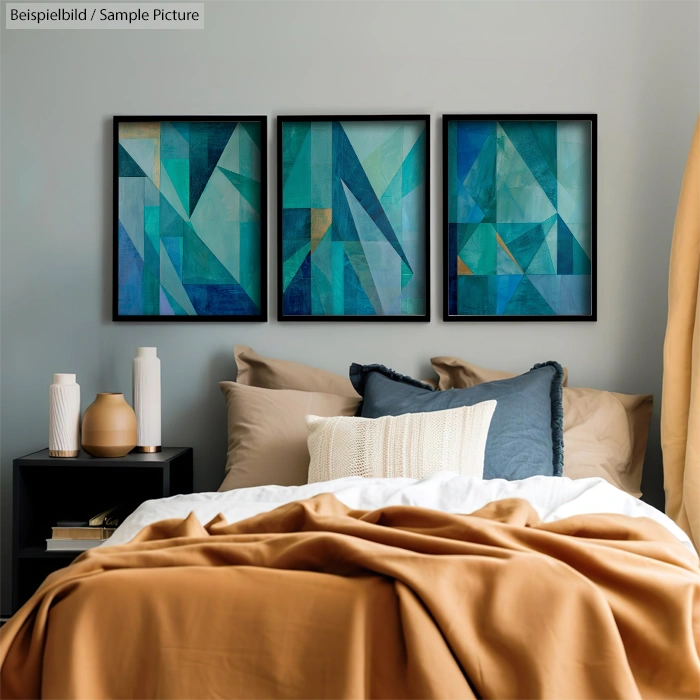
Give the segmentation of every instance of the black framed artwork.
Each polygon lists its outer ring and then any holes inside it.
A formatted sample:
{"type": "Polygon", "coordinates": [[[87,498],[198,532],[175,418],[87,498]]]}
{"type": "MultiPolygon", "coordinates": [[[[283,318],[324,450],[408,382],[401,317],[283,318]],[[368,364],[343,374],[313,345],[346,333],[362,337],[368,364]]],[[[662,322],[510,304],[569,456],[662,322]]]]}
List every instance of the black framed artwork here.
{"type": "Polygon", "coordinates": [[[429,321],[430,317],[429,292],[429,149],[430,119],[428,115],[352,116],[282,116],[277,120],[278,168],[278,318],[282,321],[429,321]]]}
{"type": "Polygon", "coordinates": [[[443,293],[443,317],[445,321],[595,321],[597,317],[596,277],[597,157],[597,114],[443,115],[443,204],[444,208],[443,293]]]}
{"type": "Polygon", "coordinates": [[[115,116],[113,142],[114,171],[113,274],[113,321],[267,321],[267,118],[263,116],[115,116]]]}

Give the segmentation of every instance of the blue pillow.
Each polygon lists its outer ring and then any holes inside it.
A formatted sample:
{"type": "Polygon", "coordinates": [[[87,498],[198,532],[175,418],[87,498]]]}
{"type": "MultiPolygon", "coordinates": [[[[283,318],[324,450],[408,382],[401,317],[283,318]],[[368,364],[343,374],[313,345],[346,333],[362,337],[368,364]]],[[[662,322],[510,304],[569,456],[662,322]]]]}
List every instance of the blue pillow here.
{"type": "Polygon", "coordinates": [[[484,383],[473,387],[438,391],[419,381],[399,374],[381,365],[351,365],[350,378],[356,390],[363,398],[357,415],[369,418],[435,411],[473,405],[493,398],[498,402],[488,434],[485,456],[484,478],[521,479],[536,475],[561,476],[563,467],[563,415],[562,392],[563,369],[556,361],[539,364],[525,374],[508,379],[484,383]]]}

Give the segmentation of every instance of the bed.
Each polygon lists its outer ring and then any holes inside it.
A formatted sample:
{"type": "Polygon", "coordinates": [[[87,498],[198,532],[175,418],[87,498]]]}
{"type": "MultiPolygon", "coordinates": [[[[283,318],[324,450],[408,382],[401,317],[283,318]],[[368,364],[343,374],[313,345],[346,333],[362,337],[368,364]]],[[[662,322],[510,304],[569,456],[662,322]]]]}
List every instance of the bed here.
{"type": "MultiPolygon", "coordinates": [[[[487,399],[443,409],[462,395],[439,396],[420,382],[372,367],[355,371],[365,409],[382,415],[352,417],[358,399],[341,395],[328,417],[304,416],[310,405],[329,407],[331,399],[293,396],[282,386],[271,388],[285,413],[271,420],[285,444],[243,445],[261,423],[241,419],[240,386],[222,386],[237,423],[229,435],[229,469],[220,492],[184,495],[142,503],[105,544],[85,553],[66,569],[55,572],[0,632],[0,690],[2,697],[123,698],[698,698],[700,692],[700,566],[689,537],[666,516],[619,486],[632,483],[628,474],[573,479],[563,473],[566,422],[559,411],[563,373],[555,362],[537,368],[540,399],[551,408],[529,415],[537,397],[531,393],[518,425],[502,384],[482,388],[487,399]],[[303,483],[283,485],[243,485],[239,480],[270,479],[271,469],[303,483]],[[406,470],[427,468],[422,478],[371,475],[372,469],[406,470]],[[455,415],[469,430],[454,450],[455,415]],[[542,473],[516,478],[529,459],[542,473]],[[343,467],[370,470],[362,476],[340,476],[343,467]],[[424,409],[419,414],[399,409],[403,399],[424,409]],[[500,439],[513,456],[494,451],[500,439]],[[453,459],[453,471],[434,470],[453,459]],[[500,458],[508,478],[497,476],[500,458]],[[475,460],[459,460],[468,451],[475,460]],[[312,435],[321,426],[318,444],[312,435]]],[[[255,391],[244,396],[262,412],[273,411],[268,395],[255,391]]],[[[522,400],[522,384],[532,378],[511,380],[522,400]]]]}

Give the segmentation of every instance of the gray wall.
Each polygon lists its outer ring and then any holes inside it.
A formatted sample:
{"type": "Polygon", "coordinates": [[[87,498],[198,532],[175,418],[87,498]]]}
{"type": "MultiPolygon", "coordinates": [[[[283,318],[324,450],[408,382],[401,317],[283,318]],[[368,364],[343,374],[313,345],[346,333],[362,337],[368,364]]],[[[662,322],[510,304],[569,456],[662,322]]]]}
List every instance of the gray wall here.
{"type": "MultiPolygon", "coordinates": [[[[233,343],[247,343],[263,353],[301,361],[344,373],[351,361],[385,363],[404,373],[425,375],[432,354],[454,354],[491,368],[525,370],[538,360],[556,359],[569,367],[572,384],[635,393],[654,393],[656,404],[645,485],[652,502],[663,498],[658,429],[668,262],[673,221],[684,164],[699,104],[699,5],[694,2],[293,2],[207,3],[204,31],[2,30],[1,406],[2,410],[2,611],[9,610],[11,459],[47,445],[48,388],[54,372],[77,372],[85,409],[97,391],[124,391],[130,399],[131,359],[138,345],[157,345],[163,368],[163,442],[195,446],[196,489],[215,489],[222,478],[226,443],[224,402],[216,382],[234,377],[233,343]],[[432,250],[434,318],[441,317],[441,251],[440,112],[597,112],[599,116],[599,319],[598,323],[404,324],[113,324],[110,320],[111,248],[111,114],[382,113],[415,111],[433,114],[432,250]]],[[[270,203],[275,202],[274,139],[270,139],[270,203]]],[[[275,208],[270,206],[270,231],[276,231],[275,208]]],[[[274,240],[269,272],[274,280],[274,240]]]]}

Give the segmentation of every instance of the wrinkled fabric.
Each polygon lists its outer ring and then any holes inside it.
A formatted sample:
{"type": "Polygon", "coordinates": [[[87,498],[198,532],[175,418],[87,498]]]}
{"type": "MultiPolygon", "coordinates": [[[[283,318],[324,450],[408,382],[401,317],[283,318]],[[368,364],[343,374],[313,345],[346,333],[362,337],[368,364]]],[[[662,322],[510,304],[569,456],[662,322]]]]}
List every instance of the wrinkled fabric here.
{"type": "Polygon", "coordinates": [[[596,513],[544,524],[529,503],[518,498],[493,502],[469,516],[407,506],[391,506],[372,511],[352,511],[328,493],[229,525],[221,515],[203,527],[194,516],[150,524],[128,544],[89,550],[68,567],[49,576],[40,589],[0,631],[0,689],[3,699],[49,697],[75,698],[170,697],[207,698],[697,698],[700,694],[700,571],[695,556],[664,527],[648,519],[596,513]]]}
{"type": "Polygon", "coordinates": [[[690,537],[696,548],[700,550],[700,118],[697,123],[683,180],[674,229],[670,264],[668,317],[664,349],[664,366],[661,425],[666,501],[666,512],[690,537]]]}

